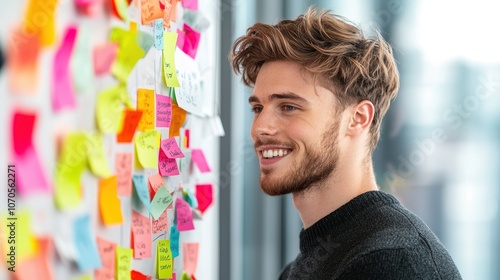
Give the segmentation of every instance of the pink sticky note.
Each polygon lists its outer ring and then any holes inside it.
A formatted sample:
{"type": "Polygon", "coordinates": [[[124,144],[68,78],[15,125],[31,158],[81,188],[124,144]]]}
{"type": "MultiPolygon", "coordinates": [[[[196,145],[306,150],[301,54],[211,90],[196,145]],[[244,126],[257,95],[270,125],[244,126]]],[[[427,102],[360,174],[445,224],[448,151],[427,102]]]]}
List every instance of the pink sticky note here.
{"type": "Polygon", "coordinates": [[[156,127],[170,127],[171,122],[172,118],[172,101],[170,97],[164,95],[156,94],[156,127]]]}
{"type": "Polygon", "coordinates": [[[184,268],[183,270],[190,275],[194,275],[196,270],[198,259],[199,243],[197,242],[184,242],[183,245],[183,254],[184,268]]]}
{"type": "Polygon", "coordinates": [[[184,37],[183,44],[181,48],[184,52],[185,53],[194,59],[195,59],[198,48],[198,47],[200,40],[200,36],[201,36],[199,32],[193,29],[188,25],[184,23],[183,29],[184,37]]]}
{"type": "Polygon", "coordinates": [[[182,0],[182,6],[183,6],[188,9],[193,10],[198,10],[198,0],[182,0]]]}
{"type": "Polygon", "coordinates": [[[155,234],[159,232],[163,232],[167,230],[168,226],[168,220],[167,211],[164,211],[159,217],[158,219],[154,219],[153,217],[152,224],[152,230],[153,234],[155,234]]]}
{"type": "Polygon", "coordinates": [[[35,113],[14,112],[13,116],[12,131],[12,143],[14,155],[21,155],[25,153],[27,149],[32,146],[32,135],[36,117],[35,113]]]}
{"type": "Polygon", "coordinates": [[[174,137],[170,137],[172,138],[168,138],[161,141],[160,146],[162,150],[168,158],[183,158],[184,156],[177,143],[177,142],[174,137]]]}
{"type": "Polygon", "coordinates": [[[117,153],[115,159],[115,171],[117,178],[118,195],[124,195],[128,196],[132,195],[132,153],[117,153]]]}
{"type": "Polygon", "coordinates": [[[203,151],[200,149],[192,149],[192,159],[193,161],[201,172],[203,173],[208,172],[210,172],[210,168],[205,158],[203,151]]]}
{"type": "Polygon", "coordinates": [[[159,174],[154,174],[149,177],[148,180],[150,188],[150,199],[152,199],[160,187],[165,184],[161,175],[159,174]]]}
{"type": "Polygon", "coordinates": [[[195,195],[198,203],[198,207],[197,207],[203,214],[207,208],[212,204],[213,200],[213,188],[211,184],[197,184],[196,187],[196,193],[195,195]]]}
{"type": "Polygon", "coordinates": [[[69,26],[67,29],[61,45],[54,57],[53,72],[52,95],[52,107],[56,112],[66,108],[72,109],[76,106],[74,90],[70,73],[69,64],[77,33],[77,29],[76,26],[69,26]]]}
{"type": "Polygon", "coordinates": [[[115,42],[111,42],[107,44],[95,47],[93,53],[94,71],[96,75],[101,75],[109,73],[112,64],[115,61],[118,49],[118,44],[115,42]]]}
{"type": "Polygon", "coordinates": [[[75,0],[75,5],[76,7],[78,12],[84,15],[90,16],[94,16],[98,15],[99,9],[102,3],[102,0],[75,0]]]}
{"type": "Polygon", "coordinates": [[[97,237],[97,245],[102,263],[102,267],[94,271],[94,276],[95,280],[104,280],[115,279],[115,260],[116,252],[115,254],[116,244],[108,241],[97,237]]]}
{"type": "Polygon", "coordinates": [[[177,163],[175,158],[168,158],[162,150],[161,150],[159,154],[158,163],[158,167],[159,171],[162,176],[175,176],[180,174],[177,163]]]}
{"type": "Polygon", "coordinates": [[[176,30],[178,31],[176,31],[178,35],[176,45],[181,49],[183,49],[185,40],[186,40],[185,32],[183,30],[179,29],[176,30]]]}
{"type": "Polygon", "coordinates": [[[151,258],[151,246],[152,242],[151,231],[151,227],[149,218],[142,215],[134,210],[132,212],[132,246],[134,254],[134,258],[138,259],[145,258],[151,258]]]}
{"type": "Polygon", "coordinates": [[[177,223],[178,231],[184,231],[193,230],[194,228],[192,213],[191,209],[188,203],[185,201],[181,199],[176,199],[176,205],[175,203],[176,211],[177,223]]]}

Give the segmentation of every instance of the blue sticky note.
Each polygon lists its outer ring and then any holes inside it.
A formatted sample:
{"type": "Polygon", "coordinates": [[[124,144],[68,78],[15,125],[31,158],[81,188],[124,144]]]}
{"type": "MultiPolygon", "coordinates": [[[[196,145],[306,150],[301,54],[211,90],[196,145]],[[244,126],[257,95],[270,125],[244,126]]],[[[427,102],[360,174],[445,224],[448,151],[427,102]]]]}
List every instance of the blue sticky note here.
{"type": "Polygon", "coordinates": [[[191,208],[197,208],[198,206],[198,202],[196,198],[193,194],[191,190],[188,188],[184,189],[183,188],[183,193],[186,200],[189,204],[190,204],[191,208]]]}
{"type": "Polygon", "coordinates": [[[179,238],[180,234],[178,230],[177,232],[177,227],[178,226],[174,225],[171,227],[170,234],[170,247],[172,254],[172,258],[179,256],[179,238]]]}
{"type": "Polygon", "coordinates": [[[150,200],[150,196],[146,179],[143,174],[133,174],[132,178],[135,191],[140,200],[148,210],[149,214],[151,211],[150,200]]]}
{"type": "Polygon", "coordinates": [[[163,19],[156,19],[154,22],[154,37],[155,41],[154,44],[156,49],[159,50],[163,50],[164,48],[164,34],[163,19]]]}
{"type": "Polygon", "coordinates": [[[75,246],[77,253],[77,258],[76,260],[78,268],[82,271],[88,271],[99,268],[102,266],[100,255],[97,246],[95,239],[91,232],[90,225],[90,215],[85,215],[78,218],[74,221],[74,232],[73,234],[75,246]]]}

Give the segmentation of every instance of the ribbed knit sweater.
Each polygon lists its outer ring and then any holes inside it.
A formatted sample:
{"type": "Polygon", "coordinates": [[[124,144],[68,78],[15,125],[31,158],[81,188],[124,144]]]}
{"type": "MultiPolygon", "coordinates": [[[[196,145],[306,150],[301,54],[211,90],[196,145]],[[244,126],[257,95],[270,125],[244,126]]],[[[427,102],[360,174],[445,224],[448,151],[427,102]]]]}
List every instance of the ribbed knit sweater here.
{"type": "Polygon", "coordinates": [[[300,252],[295,261],[285,267],[281,273],[279,280],[312,279],[316,280],[331,279],[405,279],[461,279],[459,272],[448,252],[442,244],[421,219],[402,206],[394,196],[381,191],[370,191],[353,199],[300,233],[300,252]]]}

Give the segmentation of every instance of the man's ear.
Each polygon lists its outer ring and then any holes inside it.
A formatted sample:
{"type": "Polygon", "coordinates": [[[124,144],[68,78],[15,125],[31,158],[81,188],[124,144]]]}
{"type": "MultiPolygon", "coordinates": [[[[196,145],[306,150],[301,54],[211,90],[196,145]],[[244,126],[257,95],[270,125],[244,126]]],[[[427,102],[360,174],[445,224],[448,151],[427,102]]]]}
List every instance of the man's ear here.
{"type": "Polygon", "coordinates": [[[350,136],[357,136],[370,127],[374,116],[374,112],[375,108],[371,102],[367,100],[363,100],[352,108],[347,133],[350,136]]]}

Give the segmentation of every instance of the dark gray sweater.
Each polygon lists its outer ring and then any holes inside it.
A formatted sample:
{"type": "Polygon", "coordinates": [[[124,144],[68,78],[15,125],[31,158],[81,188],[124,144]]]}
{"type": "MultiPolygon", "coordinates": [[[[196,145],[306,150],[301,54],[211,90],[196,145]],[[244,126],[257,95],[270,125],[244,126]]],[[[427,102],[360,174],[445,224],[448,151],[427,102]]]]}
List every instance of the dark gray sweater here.
{"type": "Polygon", "coordinates": [[[300,233],[300,252],[296,260],[284,268],[280,276],[279,280],[312,279],[316,280],[331,279],[429,279],[461,279],[459,272],[449,254],[437,238],[425,224],[422,220],[401,205],[392,195],[379,191],[372,191],[360,195],[300,233]]]}

